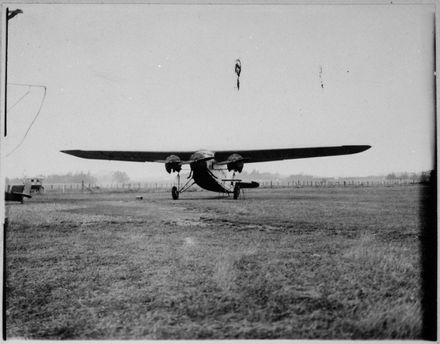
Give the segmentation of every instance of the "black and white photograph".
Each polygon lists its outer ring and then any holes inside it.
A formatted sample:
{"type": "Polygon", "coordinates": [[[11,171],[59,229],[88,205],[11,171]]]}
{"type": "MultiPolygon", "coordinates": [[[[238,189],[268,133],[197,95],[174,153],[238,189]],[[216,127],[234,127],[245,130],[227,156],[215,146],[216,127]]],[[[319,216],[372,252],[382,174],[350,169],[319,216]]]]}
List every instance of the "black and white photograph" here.
{"type": "Polygon", "coordinates": [[[61,340],[237,340],[241,339],[328,340],[437,340],[436,1],[382,1],[267,1],[209,2],[182,0],[126,3],[108,2],[10,2],[1,4],[0,159],[2,242],[2,339],[61,340]]]}

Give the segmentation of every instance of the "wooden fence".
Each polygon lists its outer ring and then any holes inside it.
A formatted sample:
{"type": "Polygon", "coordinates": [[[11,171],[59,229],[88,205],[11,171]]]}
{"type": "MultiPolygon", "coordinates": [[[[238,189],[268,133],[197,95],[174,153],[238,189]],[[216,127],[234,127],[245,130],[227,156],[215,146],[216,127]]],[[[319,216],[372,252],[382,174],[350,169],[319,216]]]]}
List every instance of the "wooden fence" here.
{"type": "MultiPolygon", "coordinates": [[[[84,184],[80,183],[64,184],[44,184],[44,192],[69,193],[76,193],[87,192],[89,193],[100,192],[167,192],[171,190],[173,183],[136,183],[114,184],[84,184]]],[[[302,180],[280,181],[259,181],[261,188],[285,188],[324,187],[328,188],[335,187],[369,187],[378,186],[409,185],[418,184],[420,181],[407,179],[385,180],[365,180],[339,179],[337,180],[302,180]]],[[[188,191],[198,191],[202,189],[194,184],[188,191]]]]}

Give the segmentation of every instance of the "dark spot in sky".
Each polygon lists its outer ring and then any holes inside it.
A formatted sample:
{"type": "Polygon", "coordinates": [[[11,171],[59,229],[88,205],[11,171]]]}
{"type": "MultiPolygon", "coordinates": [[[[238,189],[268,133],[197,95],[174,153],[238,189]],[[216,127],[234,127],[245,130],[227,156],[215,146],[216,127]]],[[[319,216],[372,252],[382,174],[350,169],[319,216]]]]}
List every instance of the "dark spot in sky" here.
{"type": "Polygon", "coordinates": [[[240,59],[237,59],[235,65],[235,72],[237,75],[237,87],[238,91],[240,87],[239,76],[240,78],[241,68],[241,63],[240,59]]]}
{"type": "Polygon", "coordinates": [[[324,87],[322,76],[322,66],[320,66],[320,70],[319,75],[321,88],[323,89],[324,87]]]}

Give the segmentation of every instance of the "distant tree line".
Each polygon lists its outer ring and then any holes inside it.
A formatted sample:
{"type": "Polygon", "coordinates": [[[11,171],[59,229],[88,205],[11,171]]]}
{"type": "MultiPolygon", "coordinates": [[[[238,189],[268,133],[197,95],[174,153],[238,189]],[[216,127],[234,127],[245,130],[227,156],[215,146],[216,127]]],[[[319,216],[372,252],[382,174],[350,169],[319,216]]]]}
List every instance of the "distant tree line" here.
{"type": "Polygon", "coordinates": [[[90,172],[84,173],[85,172],[80,172],[72,173],[70,172],[66,174],[58,174],[48,175],[44,177],[44,183],[52,184],[63,183],[80,183],[83,181],[87,184],[92,184],[96,183],[97,179],[95,176],[93,176],[90,172]]]}
{"type": "Polygon", "coordinates": [[[429,182],[430,181],[434,171],[430,170],[432,171],[423,171],[419,173],[412,173],[404,172],[396,173],[392,172],[392,173],[386,175],[385,178],[387,180],[412,180],[417,181],[423,183],[429,182]]]}
{"type": "MultiPolygon", "coordinates": [[[[260,172],[256,170],[252,170],[251,172],[243,171],[238,178],[247,180],[264,181],[288,182],[293,181],[298,182],[310,181],[331,182],[340,179],[348,179],[356,181],[360,181],[401,180],[410,180],[415,182],[428,183],[433,177],[433,171],[424,171],[419,173],[399,172],[393,172],[386,175],[361,177],[346,177],[342,178],[322,177],[303,174],[297,174],[286,176],[278,173],[260,172]]],[[[83,181],[86,185],[90,184],[94,185],[99,184],[124,184],[132,182],[126,172],[122,171],[116,171],[105,174],[92,175],[90,171],[86,172],[80,172],[62,174],[54,174],[43,176],[37,176],[43,178],[43,184],[81,184],[83,181]]],[[[6,178],[6,185],[17,184],[21,184],[24,178],[6,178]]]]}
{"type": "Polygon", "coordinates": [[[259,172],[255,170],[249,172],[244,171],[240,174],[240,178],[262,181],[278,181],[282,182],[293,181],[336,181],[339,179],[347,179],[360,181],[377,180],[375,181],[386,180],[413,180],[417,182],[426,182],[430,180],[432,171],[425,171],[417,173],[412,172],[393,172],[386,175],[382,175],[359,177],[354,176],[337,178],[331,177],[323,177],[304,174],[295,174],[287,176],[276,173],[259,172]]]}
{"type": "MultiPolygon", "coordinates": [[[[103,182],[114,183],[126,183],[130,182],[130,179],[126,172],[121,171],[117,171],[113,172],[109,175],[94,175],[89,172],[80,172],[74,173],[70,172],[65,174],[61,174],[39,175],[38,177],[42,178],[44,184],[79,184],[83,183],[87,185],[90,184],[95,184],[103,182]]],[[[22,184],[24,178],[6,178],[6,183],[10,185],[11,184],[22,184]]]]}

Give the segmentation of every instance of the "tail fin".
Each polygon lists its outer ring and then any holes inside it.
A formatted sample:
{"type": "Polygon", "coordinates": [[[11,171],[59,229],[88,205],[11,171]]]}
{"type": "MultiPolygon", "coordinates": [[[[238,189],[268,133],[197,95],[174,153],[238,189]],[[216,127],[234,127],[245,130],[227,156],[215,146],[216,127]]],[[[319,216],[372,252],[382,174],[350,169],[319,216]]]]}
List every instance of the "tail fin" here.
{"type": "Polygon", "coordinates": [[[30,197],[31,189],[31,184],[32,183],[29,182],[25,183],[24,188],[22,193],[25,195],[29,195],[30,197]]]}

